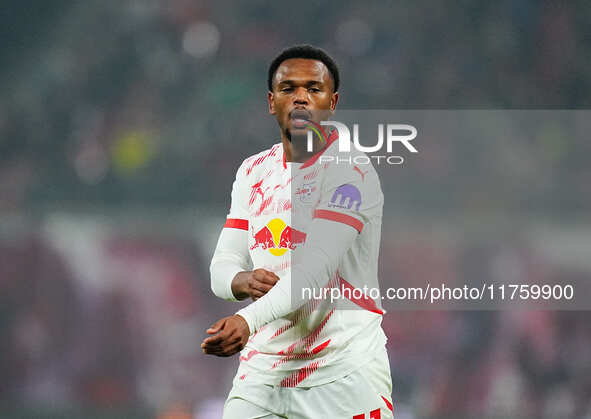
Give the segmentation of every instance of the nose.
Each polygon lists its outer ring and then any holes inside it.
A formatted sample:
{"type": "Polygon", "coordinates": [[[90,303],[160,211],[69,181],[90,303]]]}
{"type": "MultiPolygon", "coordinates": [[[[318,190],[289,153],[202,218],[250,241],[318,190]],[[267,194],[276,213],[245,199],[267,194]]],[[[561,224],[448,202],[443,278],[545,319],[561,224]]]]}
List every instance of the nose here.
{"type": "Polygon", "coordinates": [[[294,100],[294,104],[301,105],[307,105],[308,103],[308,96],[307,89],[305,88],[297,88],[295,91],[294,100]]]}

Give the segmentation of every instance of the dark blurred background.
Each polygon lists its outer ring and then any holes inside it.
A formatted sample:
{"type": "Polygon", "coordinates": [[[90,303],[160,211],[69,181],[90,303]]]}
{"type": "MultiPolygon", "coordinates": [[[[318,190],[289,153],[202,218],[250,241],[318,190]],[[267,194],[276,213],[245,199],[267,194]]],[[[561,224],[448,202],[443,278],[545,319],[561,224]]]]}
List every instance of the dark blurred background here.
{"type": "MultiPolygon", "coordinates": [[[[229,205],[231,184],[240,161],[280,140],[266,104],[266,66],[282,48],[306,42],[325,48],[338,62],[342,72],[341,107],[351,109],[585,109],[591,104],[591,6],[588,1],[552,2],[518,0],[491,2],[298,2],[154,0],[22,1],[6,0],[0,11],[0,412],[2,418],[218,418],[239,360],[204,357],[198,348],[207,326],[239,305],[218,301],[209,288],[208,264],[229,205]]],[[[412,284],[432,277],[462,283],[481,276],[533,283],[560,278],[589,279],[591,175],[586,137],[575,139],[550,134],[526,143],[491,142],[485,150],[452,142],[423,144],[420,153],[402,166],[381,174],[386,201],[380,270],[382,287],[412,284]],[[488,182],[470,181],[487,163],[493,170],[488,182]]],[[[384,317],[398,418],[591,418],[591,325],[588,312],[519,310],[491,311],[391,311],[384,317]]]]}

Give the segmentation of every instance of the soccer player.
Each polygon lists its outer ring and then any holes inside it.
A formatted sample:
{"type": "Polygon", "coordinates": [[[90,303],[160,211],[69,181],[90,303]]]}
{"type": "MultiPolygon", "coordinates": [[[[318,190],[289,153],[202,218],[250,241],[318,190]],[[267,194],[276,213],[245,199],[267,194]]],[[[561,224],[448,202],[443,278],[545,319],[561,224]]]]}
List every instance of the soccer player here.
{"type": "Polygon", "coordinates": [[[232,190],[230,211],[219,238],[210,267],[212,291],[220,298],[236,301],[251,297],[253,302],[232,315],[218,320],[207,331],[209,335],[200,346],[207,355],[230,356],[240,351],[240,364],[224,408],[224,419],[271,418],[325,418],[372,419],[393,417],[390,370],[381,323],[383,313],[379,298],[373,299],[362,290],[378,290],[377,267],[381,227],[383,196],[377,174],[371,164],[359,165],[348,162],[347,158],[364,155],[355,149],[343,157],[339,150],[338,130],[328,133],[320,123],[333,114],[339,99],[339,73],[336,64],[324,51],[306,45],[288,48],[273,60],[268,71],[268,101],[270,113],[276,116],[281,135],[281,142],[245,160],[238,169],[232,190]],[[308,130],[315,133],[309,147],[308,130]],[[339,295],[340,299],[322,298],[339,295]]]}

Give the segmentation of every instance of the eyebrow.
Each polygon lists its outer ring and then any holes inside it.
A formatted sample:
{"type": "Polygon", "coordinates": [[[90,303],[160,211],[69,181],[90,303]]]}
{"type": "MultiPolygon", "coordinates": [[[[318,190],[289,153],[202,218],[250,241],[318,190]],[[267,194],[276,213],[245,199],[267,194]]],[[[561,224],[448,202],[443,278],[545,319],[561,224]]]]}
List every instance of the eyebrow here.
{"type": "MultiPolygon", "coordinates": [[[[280,85],[292,85],[297,84],[297,82],[293,80],[284,80],[276,84],[279,86],[280,85]]],[[[322,81],[314,80],[310,80],[304,83],[307,86],[316,85],[314,84],[323,85],[323,83],[322,81]]]]}

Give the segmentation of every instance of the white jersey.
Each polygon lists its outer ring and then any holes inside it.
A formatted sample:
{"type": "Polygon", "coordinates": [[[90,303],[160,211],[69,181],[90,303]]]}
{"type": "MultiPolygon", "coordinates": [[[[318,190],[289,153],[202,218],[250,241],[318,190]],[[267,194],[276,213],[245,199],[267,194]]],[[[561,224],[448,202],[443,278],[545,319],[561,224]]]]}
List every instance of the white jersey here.
{"type": "MultiPolygon", "coordinates": [[[[374,300],[360,290],[379,289],[377,271],[382,216],[383,196],[377,174],[371,164],[346,163],[338,152],[338,143],[334,135],[329,138],[327,147],[304,163],[286,163],[282,143],[276,144],[271,148],[246,159],[239,168],[233,185],[231,208],[212,261],[212,287],[217,296],[232,300],[231,281],[237,272],[249,269],[249,261],[253,268],[263,268],[274,272],[282,279],[289,277],[292,263],[299,263],[296,249],[306,243],[307,228],[314,219],[330,220],[329,224],[352,232],[354,240],[339,260],[337,270],[322,280],[326,288],[337,287],[342,290],[348,289],[347,299],[337,303],[313,298],[291,313],[271,321],[256,330],[240,354],[239,379],[289,387],[301,386],[308,387],[327,383],[347,374],[371,360],[376,352],[383,349],[386,339],[381,326],[383,312],[379,297],[374,300]]],[[[274,291],[277,285],[268,294],[239,312],[246,318],[252,331],[252,321],[248,310],[258,305],[274,291]]],[[[349,155],[353,157],[364,154],[353,150],[349,155]]]]}

